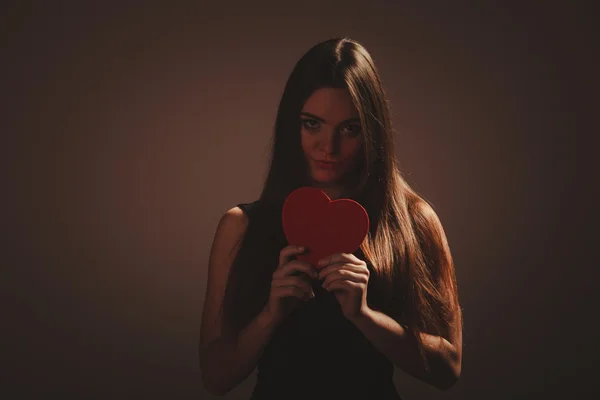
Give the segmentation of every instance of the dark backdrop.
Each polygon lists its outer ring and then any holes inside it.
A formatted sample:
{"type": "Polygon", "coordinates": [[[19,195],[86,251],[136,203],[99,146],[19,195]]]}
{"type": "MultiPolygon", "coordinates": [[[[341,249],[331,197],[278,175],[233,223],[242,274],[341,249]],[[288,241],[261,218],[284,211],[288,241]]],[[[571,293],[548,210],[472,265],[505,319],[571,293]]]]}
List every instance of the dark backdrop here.
{"type": "MultiPolygon", "coordinates": [[[[263,182],[276,109],[287,77],[299,57],[320,40],[347,35],[363,43],[374,57],[390,99],[397,136],[397,158],[407,180],[433,204],[444,225],[454,257],[465,321],[463,374],[458,384],[448,392],[436,391],[397,370],[395,383],[406,399],[528,399],[532,393],[572,395],[587,390],[597,338],[591,324],[594,256],[584,253],[596,245],[583,232],[590,198],[582,195],[595,181],[590,173],[595,160],[578,156],[575,150],[598,132],[575,115],[587,110],[585,91],[596,73],[590,39],[592,11],[585,3],[473,2],[469,6],[439,2],[436,7],[389,0],[355,2],[246,3],[117,5],[53,2],[2,6],[2,199],[2,338],[0,342],[3,366],[0,391],[3,398],[46,398],[48,394],[63,394],[63,398],[100,399],[158,398],[181,399],[212,398],[202,389],[197,360],[197,340],[205,290],[208,254],[217,221],[230,206],[257,199],[263,182]]],[[[254,374],[226,398],[248,398],[254,382],[254,374]]]]}

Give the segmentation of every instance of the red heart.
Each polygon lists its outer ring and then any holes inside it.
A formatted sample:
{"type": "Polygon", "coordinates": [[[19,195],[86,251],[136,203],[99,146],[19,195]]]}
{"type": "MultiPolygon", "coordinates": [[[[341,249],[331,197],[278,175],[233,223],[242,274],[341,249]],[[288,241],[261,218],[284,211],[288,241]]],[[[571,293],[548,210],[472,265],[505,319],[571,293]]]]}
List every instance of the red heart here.
{"type": "Polygon", "coordinates": [[[297,257],[298,260],[311,263],[314,267],[319,268],[317,264],[320,259],[335,253],[352,253],[359,249],[369,230],[369,219],[366,210],[356,201],[349,199],[340,199],[333,201],[321,190],[313,187],[303,187],[293,191],[287,198],[283,206],[282,219],[285,236],[290,244],[305,246],[308,252],[297,257]]]}

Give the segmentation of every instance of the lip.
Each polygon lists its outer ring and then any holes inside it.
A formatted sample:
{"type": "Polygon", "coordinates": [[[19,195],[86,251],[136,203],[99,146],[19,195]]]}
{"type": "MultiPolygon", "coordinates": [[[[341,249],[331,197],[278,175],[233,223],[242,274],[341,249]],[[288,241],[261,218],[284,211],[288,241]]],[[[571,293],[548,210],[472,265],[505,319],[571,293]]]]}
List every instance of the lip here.
{"type": "Polygon", "coordinates": [[[331,170],[336,169],[339,164],[339,162],[333,162],[317,160],[314,160],[315,164],[319,167],[323,169],[326,169],[331,170]]]}

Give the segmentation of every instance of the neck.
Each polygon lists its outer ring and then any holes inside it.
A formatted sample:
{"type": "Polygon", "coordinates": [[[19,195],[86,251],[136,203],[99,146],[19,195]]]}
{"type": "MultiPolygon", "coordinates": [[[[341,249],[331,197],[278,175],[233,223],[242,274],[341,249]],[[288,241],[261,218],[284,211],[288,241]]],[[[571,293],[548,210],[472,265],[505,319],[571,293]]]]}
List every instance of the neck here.
{"type": "Polygon", "coordinates": [[[321,190],[332,200],[335,200],[343,197],[345,192],[344,186],[340,185],[324,185],[316,183],[313,182],[312,186],[321,190]]]}
{"type": "Polygon", "coordinates": [[[341,198],[342,196],[342,189],[340,188],[332,187],[328,187],[326,188],[321,188],[322,191],[326,193],[331,200],[335,200],[341,198]]]}
{"type": "Polygon", "coordinates": [[[353,189],[351,189],[353,186],[352,181],[346,180],[328,184],[316,182],[309,177],[308,181],[311,186],[319,189],[323,191],[331,200],[335,200],[341,198],[349,197],[353,189]]]}

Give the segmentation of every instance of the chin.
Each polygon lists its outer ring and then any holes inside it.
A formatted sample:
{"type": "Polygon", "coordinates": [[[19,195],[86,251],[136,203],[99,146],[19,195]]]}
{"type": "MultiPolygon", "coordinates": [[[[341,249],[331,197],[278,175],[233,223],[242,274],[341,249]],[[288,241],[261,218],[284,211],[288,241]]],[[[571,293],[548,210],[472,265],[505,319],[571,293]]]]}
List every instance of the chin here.
{"type": "Polygon", "coordinates": [[[313,181],[320,184],[333,184],[337,183],[339,179],[336,175],[331,174],[327,174],[317,173],[318,174],[313,174],[312,177],[313,181]]]}

